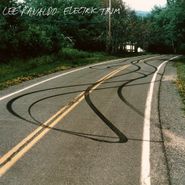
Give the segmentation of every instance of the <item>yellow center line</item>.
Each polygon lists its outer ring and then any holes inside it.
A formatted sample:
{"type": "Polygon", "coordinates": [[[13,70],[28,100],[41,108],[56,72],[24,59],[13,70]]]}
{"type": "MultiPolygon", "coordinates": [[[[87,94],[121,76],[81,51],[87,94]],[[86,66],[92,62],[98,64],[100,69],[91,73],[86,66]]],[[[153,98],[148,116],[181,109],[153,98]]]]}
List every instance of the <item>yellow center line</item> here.
{"type": "MultiPolygon", "coordinates": [[[[85,97],[85,91],[84,91],[72,100],[69,104],[65,106],[61,109],[44,123],[35,130],[30,134],[14,147],[4,155],[0,158],[0,165],[3,165],[0,169],[0,176],[4,175],[17,161],[23,157],[25,153],[26,153],[37,143],[60,121],[78,105],[85,97]]],[[[107,75],[97,81],[94,86],[92,86],[88,92],[89,93],[90,93],[107,80],[114,76],[116,74],[125,69],[129,67],[130,66],[129,64],[118,68],[119,69],[113,71],[107,75]]]]}

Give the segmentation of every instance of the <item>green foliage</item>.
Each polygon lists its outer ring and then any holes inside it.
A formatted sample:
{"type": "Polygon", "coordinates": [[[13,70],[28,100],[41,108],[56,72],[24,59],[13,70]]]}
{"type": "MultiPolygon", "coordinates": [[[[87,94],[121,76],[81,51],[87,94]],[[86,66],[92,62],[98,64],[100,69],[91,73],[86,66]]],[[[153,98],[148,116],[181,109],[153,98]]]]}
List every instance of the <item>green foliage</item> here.
{"type": "Polygon", "coordinates": [[[184,9],[185,5],[185,1],[177,0],[169,0],[168,3],[167,7],[163,8],[155,7],[150,16],[148,19],[148,29],[150,33],[149,49],[149,50],[159,52],[166,52],[181,53],[185,53],[185,47],[184,49],[185,39],[185,13],[184,9]]]}
{"type": "Polygon", "coordinates": [[[63,49],[59,51],[59,56],[60,56],[65,59],[69,59],[71,60],[83,58],[89,58],[93,56],[93,54],[88,52],[82,51],[76,50],[78,49],[67,48],[63,48],[63,49]]]}
{"type": "MultiPolygon", "coordinates": [[[[176,60],[175,62],[176,68],[177,66],[177,71],[178,77],[177,84],[178,88],[183,100],[185,106],[185,58],[185,57],[181,57],[181,58],[176,60]]],[[[185,109],[185,108],[184,106],[184,111],[185,109]]]]}
{"type": "MultiPolygon", "coordinates": [[[[10,59],[14,57],[29,58],[31,57],[44,55],[50,53],[57,53],[64,48],[76,48],[80,50],[95,51],[104,51],[107,45],[108,25],[108,15],[95,14],[75,15],[70,15],[64,16],[63,12],[64,8],[71,6],[76,7],[87,7],[108,8],[107,1],[91,0],[56,0],[52,1],[46,0],[34,0],[36,1],[26,0],[22,5],[12,0],[2,0],[0,4],[1,13],[4,7],[22,7],[26,6],[34,8],[43,8],[56,7],[61,13],[51,16],[30,17],[26,15],[22,16],[19,15],[15,16],[0,16],[0,62],[8,61],[10,59]]],[[[137,18],[133,11],[129,10],[121,0],[112,0],[112,8],[121,8],[121,14],[112,14],[112,40],[111,44],[113,53],[118,52],[118,48],[122,48],[121,45],[125,45],[128,40],[134,43],[137,40],[138,34],[137,30],[139,25],[137,18]]]]}
{"type": "Polygon", "coordinates": [[[88,7],[107,8],[109,4],[107,0],[53,0],[54,1],[46,0],[25,0],[24,4],[17,3],[17,0],[1,0],[0,5],[0,12],[2,12],[4,7],[19,7],[28,6],[34,8],[43,8],[56,7],[61,13],[51,16],[30,17],[26,15],[22,16],[18,15],[14,16],[0,16],[0,63],[5,62],[16,57],[23,58],[27,58],[45,55],[55,53],[60,55],[61,54],[67,58],[74,58],[74,56],[78,57],[76,50],[64,48],[75,48],[80,50],[93,51],[105,51],[108,47],[110,52],[114,53],[125,52],[125,45],[128,43],[136,45],[136,48],[140,46],[146,50],[157,52],[174,52],[185,53],[185,2],[181,0],[169,0],[167,7],[163,8],[155,7],[150,16],[146,18],[137,17],[135,12],[126,7],[122,0],[112,0],[112,8],[120,8],[120,14],[113,14],[111,17],[111,40],[108,36],[108,15],[93,14],[77,15],[68,15],[66,16],[62,13],[65,8],[70,6],[77,7],[88,7]]]}

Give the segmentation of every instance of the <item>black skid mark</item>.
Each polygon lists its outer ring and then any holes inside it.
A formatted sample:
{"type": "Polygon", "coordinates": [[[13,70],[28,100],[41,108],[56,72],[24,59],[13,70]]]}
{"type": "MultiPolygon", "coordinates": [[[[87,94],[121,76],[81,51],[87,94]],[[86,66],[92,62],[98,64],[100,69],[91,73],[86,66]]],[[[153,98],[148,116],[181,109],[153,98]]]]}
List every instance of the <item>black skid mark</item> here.
{"type": "MultiPolygon", "coordinates": [[[[103,136],[99,136],[91,134],[81,133],[70,131],[54,128],[50,128],[49,124],[48,126],[43,125],[42,123],[35,119],[34,119],[33,115],[30,114],[31,112],[31,107],[37,103],[39,101],[41,101],[46,99],[48,98],[45,98],[36,102],[32,104],[28,111],[30,115],[31,117],[34,121],[29,120],[23,117],[17,113],[16,112],[13,107],[14,102],[23,97],[29,95],[36,93],[47,91],[55,89],[60,89],[69,87],[84,86],[88,84],[80,84],[76,85],[71,85],[67,86],[59,87],[48,89],[40,90],[28,93],[25,94],[17,97],[11,100],[7,103],[7,110],[15,116],[25,121],[36,125],[41,126],[44,128],[49,128],[52,130],[58,131],[69,134],[74,135],[88,139],[89,139],[100,142],[113,143],[124,143],[128,140],[124,134],[116,127],[99,111],[97,109],[91,101],[90,96],[89,98],[86,93],[86,99],[87,100],[89,105],[94,109],[94,113],[95,111],[100,118],[101,116],[101,118],[112,131],[116,133],[116,134],[119,138],[119,141],[113,141],[98,139],[98,138],[113,138],[115,137],[103,136]],[[93,138],[95,137],[99,137],[97,138],[93,138]]],[[[137,69],[133,71],[131,71],[122,75],[115,76],[111,78],[111,79],[115,78],[119,76],[123,76],[134,72],[138,70],[137,69]]],[[[59,95],[54,95],[57,96],[61,96],[69,93],[64,93],[59,95]]],[[[87,85],[91,85],[90,87],[92,87],[92,84],[93,83],[87,85]]],[[[88,92],[89,90],[89,88],[85,91],[88,92]]],[[[73,92],[68,92],[71,93],[75,93],[73,92]]],[[[136,63],[139,62],[138,60],[136,63]]],[[[52,97],[54,97],[53,95],[52,97]]]]}
{"type": "Polygon", "coordinates": [[[143,76],[133,79],[132,79],[127,82],[123,84],[119,87],[117,92],[120,99],[129,107],[139,115],[143,117],[144,117],[144,113],[142,112],[133,105],[127,100],[123,94],[123,89],[127,86],[129,86],[129,84],[140,79],[146,78],[147,77],[153,74],[157,71],[157,67],[150,64],[149,64],[145,61],[144,63],[149,66],[155,69],[150,73],[149,74],[141,73],[139,72],[141,68],[141,67],[137,65],[137,63],[132,62],[132,64],[136,66],[138,70],[134,71],[136,72],[142,75],[143,76]]]}
{"type": "Polygon", "coordinates": [[[91,88],[89,90],[88,88],[85,94],[85,99],[87,103],[94,112],[106,125],[107,126],[118,136],[119,139],[120,140],[115,143],[126,143],[128,140],[126,136],[112,123],[103,115],[93,103],[91,100],[89,93],[89,92],[91,88]]]}

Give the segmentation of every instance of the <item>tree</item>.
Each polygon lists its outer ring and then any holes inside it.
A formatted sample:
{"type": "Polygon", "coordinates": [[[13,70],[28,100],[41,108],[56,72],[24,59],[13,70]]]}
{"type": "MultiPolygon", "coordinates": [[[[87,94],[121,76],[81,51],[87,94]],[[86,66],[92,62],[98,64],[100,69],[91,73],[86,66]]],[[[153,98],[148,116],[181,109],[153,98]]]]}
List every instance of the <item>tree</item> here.
{"type": "MultiPolygon", "coordinates": [[[[17,34],[24,26],[22,22],[22,18],[17,15],[13,16],[9,15],[1,15],[0,18],[0,45],[1,61],[3,61],[7,59],[7,56],[11,57],[12,56],[18,51],[19,42],[16,36],[17,34]]],[[[2,0],[0,4],[0,12],[4,12],[2,11],[6,8],[13,7],[17,8],[18,7],[17,0],[2,0]]]]}
{"type": "Polygon", "coordinates": [[[150,51],[161,52],[185,53],[185,14],[184,9],[185,5],[185,1],[179,0],[170,0],[165,8],[163,8],[155,7],[150,16],[148,19],[148,29],[150,33],[150,41],[148,41],[148,48],[150,51]]]}

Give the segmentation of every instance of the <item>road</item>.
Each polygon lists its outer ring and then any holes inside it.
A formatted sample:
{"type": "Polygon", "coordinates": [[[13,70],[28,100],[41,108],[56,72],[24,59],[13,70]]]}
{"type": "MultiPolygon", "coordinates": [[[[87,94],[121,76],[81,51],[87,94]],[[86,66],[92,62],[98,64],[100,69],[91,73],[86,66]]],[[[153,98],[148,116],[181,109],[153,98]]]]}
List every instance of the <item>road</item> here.
{"type": "Polygon", "coordinates": [[[161,129],[159,100],[160,102],[160,86],[166,62],[175,56],[169,55],[148,55],[111,61],[99,64],[55,74],[31,81],[8,89],[1,92],[0,103],[0,155],[1,157],[0,162],[1,166],[0,171],[0,184],[5,185],[117,185],[157,184],[169,184],[169,173],[161,129]]]}

